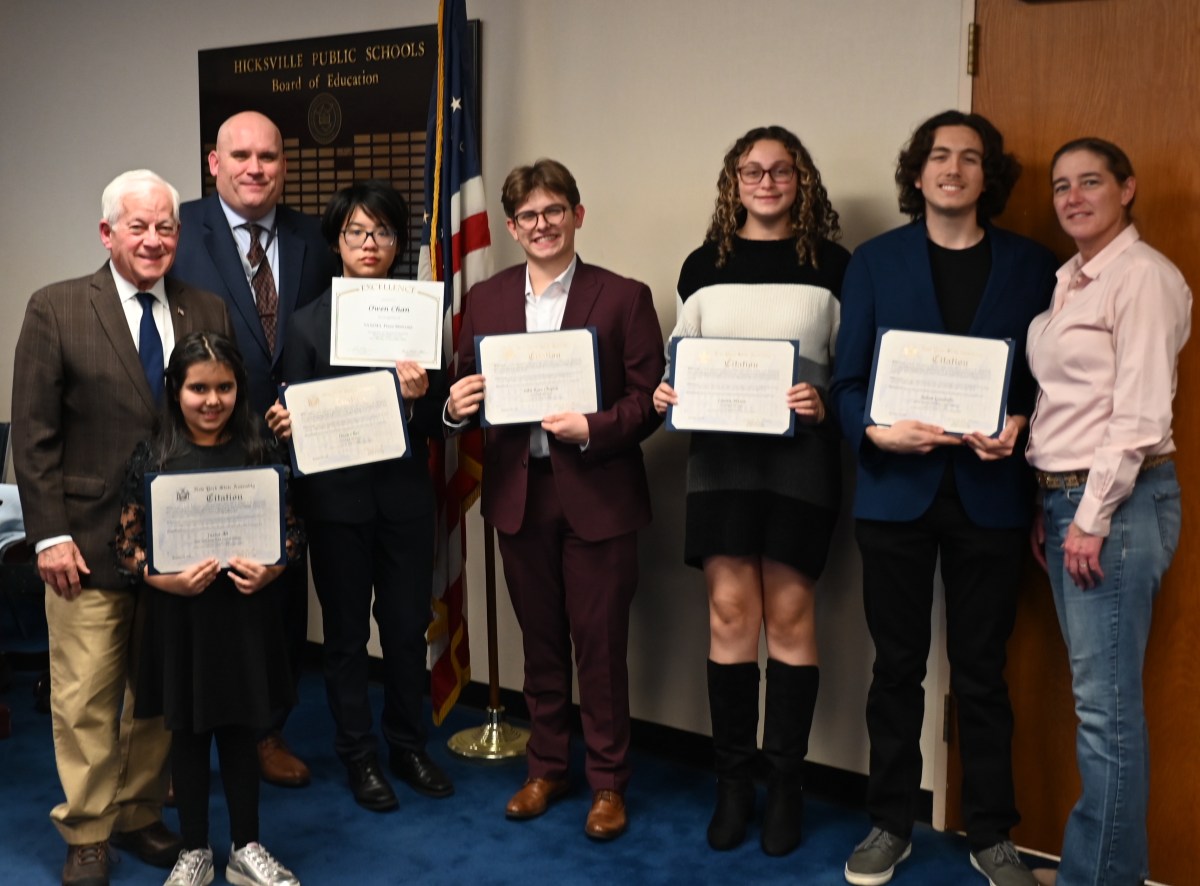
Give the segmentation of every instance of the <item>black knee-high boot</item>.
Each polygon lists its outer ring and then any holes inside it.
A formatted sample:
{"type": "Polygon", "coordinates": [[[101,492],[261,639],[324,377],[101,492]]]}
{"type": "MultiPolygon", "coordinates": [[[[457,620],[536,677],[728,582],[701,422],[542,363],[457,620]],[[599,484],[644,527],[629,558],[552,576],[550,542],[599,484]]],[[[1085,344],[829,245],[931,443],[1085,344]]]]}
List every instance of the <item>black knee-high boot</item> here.
{"type": "Polygon", "coordinates": [[[803,765],[807,752],[819,682],[819,669],[815,666],[792,666],[769,658],[766,671],[766,698],[764,722],[763,752],[771,767],[761,840],[764,853],[774,856],[787,855],[801,843],[803,819],[803,765]]]}
{"type": "Polygon", "coordinates": [[[757,735],[759,700],[759,668],[757,663],[719,664],[709,660],[707,664],[708,685],[717,778],[717,803],[707,831],[707,840],[714,850],[731,850],[744,840],[747,824],[753,815],[755,800],[753,777],[753,762],[757,749],[757,735]]]}

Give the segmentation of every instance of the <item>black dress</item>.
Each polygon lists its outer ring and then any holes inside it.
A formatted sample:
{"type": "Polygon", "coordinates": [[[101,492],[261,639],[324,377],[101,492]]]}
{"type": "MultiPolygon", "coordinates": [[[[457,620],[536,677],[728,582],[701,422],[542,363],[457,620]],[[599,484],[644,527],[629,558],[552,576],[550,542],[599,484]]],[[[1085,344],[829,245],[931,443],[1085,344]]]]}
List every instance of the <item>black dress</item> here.
{"type": "MultiPolygon", "coordinates": [[[[205,732],[224,725],[243,725],[259,730],[269,728],[278,710],[294,706],[295,696],[283,625],[281,589],[276,581],[251,595],[240,594],[225,571],[199,596],[188,597],[162,592],[141,582],[139,604],[147,610],[138,674],[135,713],[137,717],[164,716],[167,729],[205,732]]],[[[148,444],[140,443],[132,456],[122,494],[123,512],[117,543],[118,558],[129,556],[146,545],[144,529],[144,475],[155,469],[148,444]]],[[[245,451],[233,442],[210,447],[190,445],[187,452],[163,466],[164,470],[216,470],[246,466],[245,451]]],[[[300,539],[298,529],[289,518],[289,557],[300,539]]]]}
{"type": "MultiPolygon", "coordinates": [[[[819,425],[797,423],[792,437],[695,431],[691,436],[688,461],[684,562],[701,569],[706,558],[717,555],[770,558],[817,580],[823,572],[841,501],[840,443],[836,424],[830,415],[819,425]]],[[[717,267],[717,244],[708,241],[687,258],[680,273],[678,316],[672,337],[715,337],[798,340],[801,380],[817,387],[824,402],[840,320],[840,287],[850,253],[835,243],[822,239],[816,249],[818,264],[798,264],[795,239],[756,241],[737,238],[725,265],[717,267]]]]}

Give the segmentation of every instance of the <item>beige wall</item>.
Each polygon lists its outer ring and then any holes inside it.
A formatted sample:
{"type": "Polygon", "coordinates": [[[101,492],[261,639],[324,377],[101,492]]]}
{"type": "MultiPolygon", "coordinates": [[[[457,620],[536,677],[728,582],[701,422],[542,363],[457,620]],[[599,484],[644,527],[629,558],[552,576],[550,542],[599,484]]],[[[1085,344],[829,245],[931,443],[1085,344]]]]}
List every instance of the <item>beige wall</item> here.
{"type": "MultiPolygon", "coordinates": [[[[674,322],[674,284],[681,261],[701,240],[712,206],[716,173],[727,146],[748,127],[777,122],[796,130],[810,147],[843,223],[847,247],[898,223],[891,173],[897,150],[915,124],[933,112],[960,105],[963,0],[741,0],[470,0],[469,14],[483,20],[485,172],[498,268],[521,255],[504,230],[496,192],[509,167],[545,154],[561,159],[577,174],[588,214],[577,244],[585,258],[651,284],[665,334],[674,322]]],[[[437,18],[435,0],[265,0],[250,11],[243,0],[148,5],[130,0],[5,0],[0,16],[0,153],[4,208],[0,221],[0,417],[9,413],[13,351],[26,299],[37,286],[96,269],[105,257],[96,234],[100,188],[127,167],[149,166],[177,184],[185,199],[200,195],[195,162],[198,131],[196,53],[199,49],[429,23],[437,18]]],[[[707,613],[701,574],[681,566],[684,439],[660,431],[645,447],[655,493],[656,521],[642,538],[643,579],[633,614],[631,670],[635,716],[703,733],[708,729],[704,676],[707,613]]],[[[866,771],[863,712],[872,651],[861,614],[857,553],[844,518],[818,602],[823,672],[812,758],[847,769],[866,771]]],[[[471,518],[468,569],[477,679],[485,680],[480,530],[478,516],[471,518]]],[[[522,667],[517,630],[502,586],[500,596],[501,684],[519,689],[522,667]]],[[[940,704],[931,704],[926,727],[926,788],[932,784],[940,704]]],[[[935,655],[933,681],[945,684],[935,655]]]]}

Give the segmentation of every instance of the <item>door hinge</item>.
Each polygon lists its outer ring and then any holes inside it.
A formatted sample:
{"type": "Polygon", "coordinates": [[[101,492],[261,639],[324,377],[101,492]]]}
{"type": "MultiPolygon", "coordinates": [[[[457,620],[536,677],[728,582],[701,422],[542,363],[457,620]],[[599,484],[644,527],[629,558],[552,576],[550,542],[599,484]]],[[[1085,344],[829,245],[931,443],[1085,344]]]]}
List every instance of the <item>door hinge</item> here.
{"type": "Polygon", "coordinates": [[[968,25],[966,71],[968,76],[972,77],[977,76],[978,71],[979,38],[980,26],[973,22],[968,25]]]}

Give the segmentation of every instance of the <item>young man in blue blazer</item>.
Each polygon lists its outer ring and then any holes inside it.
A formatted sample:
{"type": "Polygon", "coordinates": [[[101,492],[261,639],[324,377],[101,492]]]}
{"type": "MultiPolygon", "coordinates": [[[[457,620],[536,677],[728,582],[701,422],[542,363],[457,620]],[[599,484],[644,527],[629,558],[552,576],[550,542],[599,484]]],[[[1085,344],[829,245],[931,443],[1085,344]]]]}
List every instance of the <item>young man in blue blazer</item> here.
{"type": "Polygon", "coordinates": [[[867,706],[870,758],[868,800],[873,829],[845,864],[846,881],[864,886],[889,882],[896,864],[908,856],[922,770],[920,747],[935,565],[941,559],[952,688],[956,696],[963,774],[962,808],[974,866],[994,884],[1034,884],[1008,839],[1017,821],[1011,770],[1012,711],[1003,675],[1007,642],[1014,623],[1017,585],[1032,507],[1032,479],[1021,453],[1035,388],[1023,355],[1029,321],[1046,308],[1054,285],[1056,261],[1048,249],[990,224],[1003,208],[1021,169],[990,122],[979,115],[948,111],[923,122],[901,154],[896,174],[900,207],[913,221],[862,244],[853,256],[843,284],[842,313],[831,392],[841,425],[858,461],[854,516],[862,561],[865,614],[877,652],[867,706]],[[865,415],[877,332],[885,328],[1014,340],[1015,351],[1004,425],[997,438],[974,432],[956,436],[925,422],[905,418],[888,426],[873,424],[865,415]]]}

